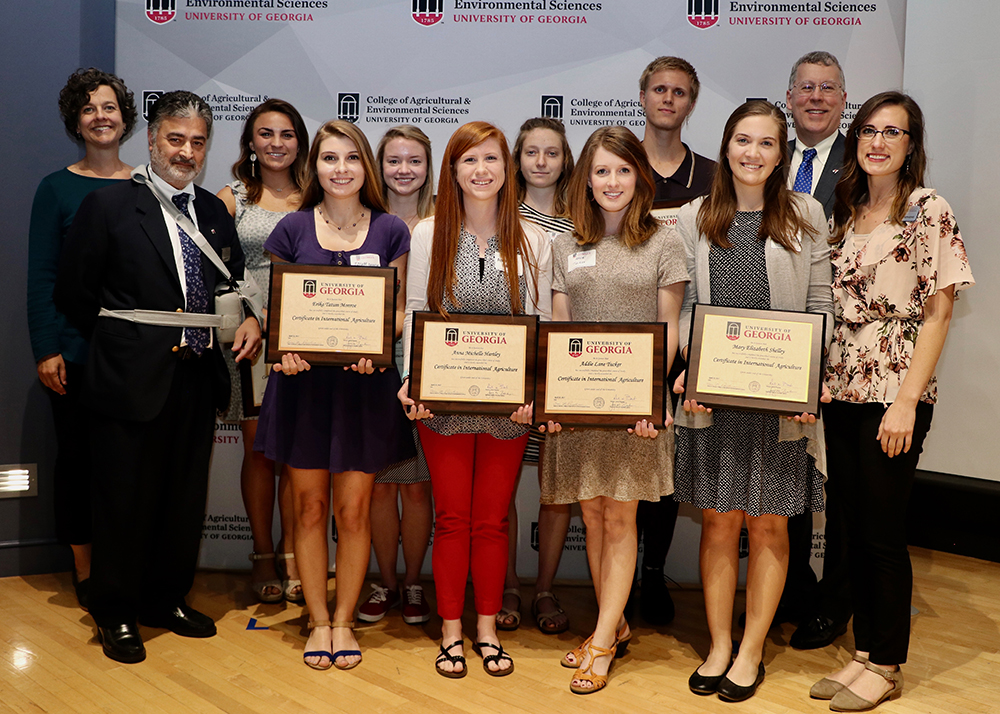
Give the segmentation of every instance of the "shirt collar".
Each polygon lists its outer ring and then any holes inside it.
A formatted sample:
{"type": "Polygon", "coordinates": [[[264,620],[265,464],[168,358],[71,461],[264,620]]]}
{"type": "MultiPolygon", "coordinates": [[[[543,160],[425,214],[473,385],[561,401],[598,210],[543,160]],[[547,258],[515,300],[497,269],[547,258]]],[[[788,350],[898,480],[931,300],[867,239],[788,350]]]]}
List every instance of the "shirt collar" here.
{"type": "Polygon", "coordinates": [[[193,181],[180,189],[177,188],[168,183],[153,171],[150,164],[147,164],[145,168],[146,175],[159,190],[166,196],[172,197],[178,194],[185,193],[189,195],[189,201],[195,200],[194,186],[193,181]]]}
{"type": "Polygon", "coordinates": [[[661,176],[654,171],[654,173],[660,181],[671,181],[684,186],[689,190],[692,185],[695,173],[694,168],[694,154],[687,145],[682,143],[685,149],[685,156],[678,168],[673,175],[665,177],[661,176]]]}
{"type": "Polygon", "coordinates": [[[800,139],[796,138],[795,143],[795,151],[800,157],[806,148],[812,148],[816,150],[817,156],[824,163],[831,150],[833,145],[837,138],[838,132],[836,131],[812,147],[807,147],[802,143],[800,139]]]}

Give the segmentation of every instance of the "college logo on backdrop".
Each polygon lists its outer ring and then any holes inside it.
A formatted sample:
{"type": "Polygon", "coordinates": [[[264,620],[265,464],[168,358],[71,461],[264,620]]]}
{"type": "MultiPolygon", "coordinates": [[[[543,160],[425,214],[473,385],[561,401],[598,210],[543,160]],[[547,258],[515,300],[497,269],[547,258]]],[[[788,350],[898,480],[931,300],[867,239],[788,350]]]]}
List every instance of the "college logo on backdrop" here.
{"type": "Polygon", "coordinates": [[[356,123],[360,116],[360,93],[338,93],[338,118],[352,123],[356,123]]]}
{"type": "Polygon", "coordinates": [[[445,329],[445,342],[447,346],[453,347],[457,345],[459,336],[459,332],[458,328],[450,327],[445,329]]]}
{"type": "Polygon", "coordinates": [[[577,358],[581,356],[583,351],[583,342],[582,338],[570,338],[568,346],[568,352],[571,357],[577,358]]]}
{"type": "Polygon", "coordinates": [[[741,329],[741,322],[729,321],[727,325],[726,335],[729,340],[734,341],[739,340],[741,329]]]}
{"type": "Polygon", "coordinates": [[[541,95],[541,116],[559,120],[563,119],[563,95],[541,95]]]}
{"type": "Polygon", "coordinates": [[[303,279],[303,296],[307,298],[313,298],[316,294],[317,284],[315,279],[303,279]]]}
{"type": "Polygon", "coordinates": [[[423,26],[432,26],[443,20],[444,0],[412,0],[411,15],[414,21],[423,26]]]}
{"type": "Polygon", "coordinates": [[[164,90],[144,90],[142,93],[142,104],[141,108],[143,119],[148,122],[151,114],[152,109],[161,96],[164,94],[164,90]]]}
{"type": "Polygon", "coordinates": [[[176,15],[176,0],[145,0],[145,13],[148,19],[157,24],[162,24],[172,21],[176,15]]]}
{"type": "Polygon", "coordinates": [[[719,19],[719,0],[687,0],[688,7],[688,11],[687,15],[689,23],[700,29],[706,29],[716,24],[719,19]]]}

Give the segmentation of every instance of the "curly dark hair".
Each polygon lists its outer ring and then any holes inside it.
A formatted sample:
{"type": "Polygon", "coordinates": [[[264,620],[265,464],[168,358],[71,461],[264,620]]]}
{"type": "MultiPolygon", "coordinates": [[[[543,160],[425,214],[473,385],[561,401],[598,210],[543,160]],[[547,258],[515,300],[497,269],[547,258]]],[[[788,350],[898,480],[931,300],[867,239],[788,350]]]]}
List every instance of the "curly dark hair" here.
{"type": "Polygon", "coordinates": [[[87,69],[79,69],[70,75],[59,96],[59,110],[67,132],[75,141],[82,142],[77,130],[79,123],[81,110],[88,103],[91,93],[101,86],[109,86],[115,93],[124,123],[124,131],[120,141],[122,143],[128,138],[136,124],[138,115],[135,107],[133,94],[118,76],[92,67],[87,69]]]}

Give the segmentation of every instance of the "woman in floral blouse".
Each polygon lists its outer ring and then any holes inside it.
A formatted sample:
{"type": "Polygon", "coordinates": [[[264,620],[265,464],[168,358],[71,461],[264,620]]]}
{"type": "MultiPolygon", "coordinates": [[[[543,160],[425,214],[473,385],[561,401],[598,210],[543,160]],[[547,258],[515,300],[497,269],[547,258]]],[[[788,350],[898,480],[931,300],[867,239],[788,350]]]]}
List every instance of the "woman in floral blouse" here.
{"type": "Polygon", "coordinates": [[[825,408],[830,481],[838,481],[854,520],[849,540],[856,654],[844,668],[815,684],[810,693],[813,698],[830,699],[833,711],[857,711],[871,708],[902,694],[903,678],[899,666],[907,660],[912,573],[906,542],[905,516],[916,467],[937,396],[934,370],[946,338],[957,292],[974,284],[959,230],[948,202],[923,185],[926,162],[922,111],[909,95],[887,91],[869,99],[860,109],[849,130],[833,219],[833,287],[837,320],[825,379],[834,401],[825,408]]]}

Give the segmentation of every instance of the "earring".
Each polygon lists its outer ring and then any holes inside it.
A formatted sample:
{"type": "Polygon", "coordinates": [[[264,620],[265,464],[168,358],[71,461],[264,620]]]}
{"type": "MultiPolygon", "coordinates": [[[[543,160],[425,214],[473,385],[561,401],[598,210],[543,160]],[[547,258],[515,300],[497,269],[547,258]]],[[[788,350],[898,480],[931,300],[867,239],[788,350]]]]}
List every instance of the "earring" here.
{"type": "Polygon", "coordinates": [[[251,164],[252,176],[256,178],[256,168],[257,156],[255,152],[251,151],[250,160],[251,164]]]}
{"type": "Polygon", "coordinates": [[[910,166],[910,165],[912,154],[907,154],[903,169],[903,174],[908,173],[910,166]]]}

